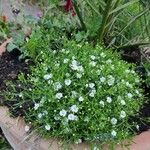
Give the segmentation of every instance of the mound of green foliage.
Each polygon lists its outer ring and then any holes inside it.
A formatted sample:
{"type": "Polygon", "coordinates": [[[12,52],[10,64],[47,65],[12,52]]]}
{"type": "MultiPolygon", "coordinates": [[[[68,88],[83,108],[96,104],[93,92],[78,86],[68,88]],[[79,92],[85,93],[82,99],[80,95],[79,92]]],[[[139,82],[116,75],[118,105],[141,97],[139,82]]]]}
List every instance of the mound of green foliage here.
{"type": "Polygon", "coordinates": [[[7,92],[6,96],[11,102],[15,101],[15,109],[22,109],[27,104],[31,104],[29,108],[25,110],[25,117],[28,122],[32,122],[32,125],[43,135],[49,137],[54,137],[64,139],[70,141],[74,141],[79,143],[83,141],[99,141],[103,144],[105,142],[112,141],[119,142],[133,135],[132,128],[135,128],[136,124],[137,123],[129,121],[130,116],[134,116],[138,113],[139,109],[143,102],[142,90],[139,88],[140,84],[140,79],[134,70],[134,66],[123,61],[117,53],[107,50],[100,46],[94,48],[87,43],[83,44],[77,44],[72,41],[66,41],[64,44],[63,49],[57,50],[41,51],[39,54],[39,60],[35,66],[31,68],[31,74],[26,77],[23,73],[19,77],[19,83],[16,88],[12,85],[13,88],[7,92]]]}

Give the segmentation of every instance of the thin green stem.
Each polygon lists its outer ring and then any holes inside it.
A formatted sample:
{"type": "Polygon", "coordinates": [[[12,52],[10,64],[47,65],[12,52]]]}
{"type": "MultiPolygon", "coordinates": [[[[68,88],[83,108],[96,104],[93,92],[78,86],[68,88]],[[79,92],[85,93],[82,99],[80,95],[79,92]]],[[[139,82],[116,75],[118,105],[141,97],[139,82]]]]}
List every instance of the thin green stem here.
{"type": "Polygon", "coordinates": [[[99,33],[98,37],[100,38],[98,38],[100,42],[103,42],[103,38],[105,37],[103,37],[105,30],[105,26],[106,26],[109,15],[109,13],[111,9],[111,5],[113,1],[112,0],[108,0],[106,6],[105,5],[105,10],[103,16],[102,22],[100,27],[99,30],[98,35],[99,33]]]}

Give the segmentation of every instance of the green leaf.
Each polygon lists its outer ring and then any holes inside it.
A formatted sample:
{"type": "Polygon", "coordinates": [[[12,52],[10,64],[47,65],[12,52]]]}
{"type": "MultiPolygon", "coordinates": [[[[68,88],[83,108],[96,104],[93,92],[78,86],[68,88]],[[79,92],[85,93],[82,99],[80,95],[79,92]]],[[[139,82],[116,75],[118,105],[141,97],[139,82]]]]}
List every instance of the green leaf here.
{"type": "Polygon", "coordinates": [[[7,47],[7,51],[10,52],[14,50],[15,48],[19,48],[13,43],[9,43],[7,47]]]}
{"type": "Polygon", "coordinates": [[[109,15],[124,9],[133,4],[139,1],[140,0],[132,0],[131,2],[125,3],[125,4],[118,7],[110,12],[109,15]]]}

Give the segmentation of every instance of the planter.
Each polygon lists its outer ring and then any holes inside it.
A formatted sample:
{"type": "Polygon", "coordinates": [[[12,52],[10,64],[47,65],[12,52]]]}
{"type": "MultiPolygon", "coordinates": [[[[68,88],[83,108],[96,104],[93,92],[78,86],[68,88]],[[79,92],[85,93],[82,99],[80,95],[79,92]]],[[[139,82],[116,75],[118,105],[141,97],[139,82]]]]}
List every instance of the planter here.
{"type": "MultiPolygon", "coordinates": [[[[46,140],[42,138],[38,135],[34,133],[31,133],[27,134],[25,130],[25,127],[26,125],[23,119],[24,118],[19,117],[15,119],[10,117],[9,118],[9,113],[8,108],[4,107],[0,107],[0,126],[6,138],[14,150],[51,150],[60,150],[62,149],[60,143],[60,141],[51,139],[47,140],[46,140]]],[[[130,150],[150,150],[150,131],[146,131],[148,132],[143,132],[142,134],[135,136],[133,140],[133,144],[130,146],[130,150]]],[[[81,144],[71,145],[71,148],[74,150],[90,150],[90,148],[88,144],[84,143],[81,144]]],[[[122,146],[117,145],[117,150],[122,150],[124,149],[120,147],[122,146]]],[[[107,146],[106,145],[105,150],[108,150],[107,146]]]]}

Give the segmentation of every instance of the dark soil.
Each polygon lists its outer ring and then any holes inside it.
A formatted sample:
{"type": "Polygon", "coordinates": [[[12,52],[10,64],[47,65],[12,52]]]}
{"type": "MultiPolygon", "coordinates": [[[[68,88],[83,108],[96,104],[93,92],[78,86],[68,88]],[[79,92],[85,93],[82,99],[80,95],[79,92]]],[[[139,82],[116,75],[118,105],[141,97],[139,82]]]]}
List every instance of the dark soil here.
{"type": "MultiPolygon", "coordinates": [[[[29,62],[19,61],[18,56],[19,55],[18,51],[14,51],[11,53],[7,53],[9,52],[4,53],[1,57],[0,55],[0,92],[6,90],[7,86],[6,85],[6,81],[10,81],[14,80],[13,81],[17,79],[18,74],[21,72],[25,72],[27,73],[29,69],[28,70],[29,66],[28,68],[29,64],[29,62]]],[[[3,103],[3,98],[1,95],[0,98],[1,103],[3,103]]]]}
{"type": "MultiPolygon", "coordinates": [[[[141,88],[145,89],[144,90],[145,98],[145,103],[141,109],[140,108],[139,114],[138,116],[132,117],[130,118],[129,122],[131,122],[135,121],[139,123],[139,129],[138,133],[140,133],[144,131],[146,131],[150,129],[150,121],[148,121],[148,118],[150,118],[150,88],[147,84],[143,82],[141,88]]],[[[143,57],[141,53],[139,48],[137,47],[133,47],[129,48],[126,49],[126,47],[123,52],[122,50],[122,55],[121,55],[123,60],[127,61],[129,63],[133,63],[137,65],[135,66],[137,66],[135,71],[138,73],[143,80],[144,81],[146,79],[147,73],[145,69],[141,64],[141,60],[144,59],[141,57],[143,57]]]]}

